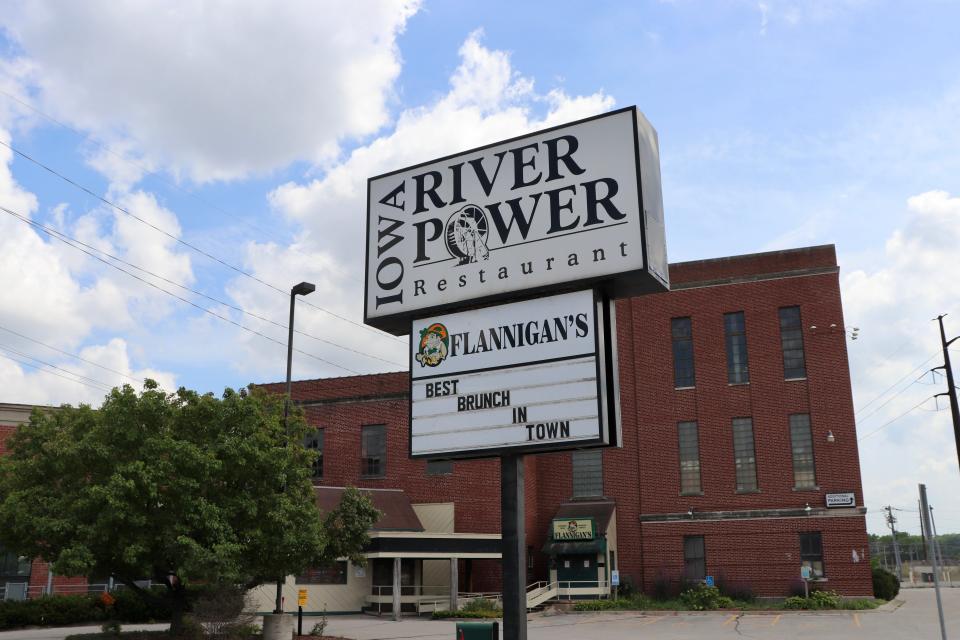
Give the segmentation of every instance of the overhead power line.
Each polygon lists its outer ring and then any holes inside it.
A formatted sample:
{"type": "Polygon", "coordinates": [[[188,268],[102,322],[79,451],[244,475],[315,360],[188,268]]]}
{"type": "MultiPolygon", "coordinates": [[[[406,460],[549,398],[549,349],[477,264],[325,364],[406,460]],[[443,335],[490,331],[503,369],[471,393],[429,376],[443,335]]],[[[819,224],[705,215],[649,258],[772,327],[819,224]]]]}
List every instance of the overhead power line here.
{"type": "Polygon", "coordinates": [[[932,396],[926,398],[916,405],[905,411],[882,425],[876,429],[865,435],[857,439],[861,442],[874,435],[908,414],[917,409],[932,398],[932,396]]]}
{"type": "MultiPolygon", "coordinates": [[[[83,132],[9,93],[0,89],[0,94],[15,102],[52,123],[73,133],[82,139],[91,143],[117,159],[140,170],[146,175],[151,176],[166,187],[193,199],[212,210],[236,222],[249,226],[261,233],[279,240],[280,236],[269,229],[246,219],[242,218],[195,193],[191,192],[164,178],[160,172],[152,170],[143,164],[111,149],[109,145],[95,138],[92,134],[83,132]]],[[[339,274],[355,282],[362,282],[350,273],[346,269],[335,268],[339,274]]],[[[302,255],[308,255],[291,245],[290,249],[302,255]]]]}
{"type": "MultiPolygon", "coordinates": [[[[82,379],[73,376],[78,375],[45,362],[28,356],[23,356],[41,363],[41,364],[58,370],[67,372],[70,376],[46,369],[39,365],[26,361],[22,360],[7,353],[0,353],[0,356],[23,365],[33,368],[41,372],[56,376],[70,381],[103,391],[109,392],[113,388],[105,383],[97,381],[86,382],[82,379]]],[[[7,351],[10,353],[18,353],[15,351],[0,347],[0,351],[7,351]]],[[[87,377],[86,380],[92,380],[87,377]]],[[[80,378],[85,378],[81,375],[80,378]]]]}
{"type": "Polygon", "coordinates": [[[917,366],[883,391],[878,395],[855,411],[855,415],[860,413],[866,409],[869,406],[884,396],[890,391],[896,387],[914,373],[922,368],[931,360],[938,355],[939,351],[934,351],[930,356],[917,366]]]}
{"type": "MultiPolygon", "coordinates": [[[[123,268],[99,256],[92,252],[74,244],[57,235],[49,233],[39,224],[39,228],[50,236],[84,253],[98,261],[172,297],[177,299],[201,311],[279,345],[286,347],[286,343],[247,326],[219,313],[215,312],[192,301],[167,290],[154,283],[123,268]]],[[[298,348],[294,348],[294,351],[353,374],[361,375],[359,372],[298,348]]],[[[24,221],[28,221],[33,226],[38,225],[24,216],[1,205],[0,210],[24,221]]]]}
{"type": "Polygon", "coordinates": [[[137,383],[142,382],[125,373],[100,364],[88,359],[82,357],[76,354],[65,351],[16,331],[0,325],[1,330],[49,349],[115,374],[126,378],[137,383]]]}
{"type": "MultiPolygon", "coordinates": [[[[286,298],[290,294],[286,290],[263,280],[257,276],[212,254],[205,250],[146,220],[134,214],[127,209],[105,198],[94,191],[70,178],[22,151],[0,140],[0,144],[22,158],[32,163],[92,197],[189,249],[237,273],[281,294],[286,298]]],[[[357,322],[323,307],[303,300],[303,304],[320,311],[340,320],[361,328],[377,335],[397,340],[403,339],[385,333],[367,325],[357,322]]]]}
{"type": "MultiPolygon", "coordinates": [[[[230,303],[176,282],[172,280],[70,236],[58,230],[1,207],[7,213],[15,217],[21,221],[56,238],[69,245],[71,242],[158,279],[169,284],[248,316],[278,327],[287,330],[287,325],[246,310],[230,303]]],[[[378,360],[388,364],[399,366],[407,366],[402,363],[390,360],[331,341],[301,330],[295,330],[296,333],[331,346],[366,357],[378,360]]]]}

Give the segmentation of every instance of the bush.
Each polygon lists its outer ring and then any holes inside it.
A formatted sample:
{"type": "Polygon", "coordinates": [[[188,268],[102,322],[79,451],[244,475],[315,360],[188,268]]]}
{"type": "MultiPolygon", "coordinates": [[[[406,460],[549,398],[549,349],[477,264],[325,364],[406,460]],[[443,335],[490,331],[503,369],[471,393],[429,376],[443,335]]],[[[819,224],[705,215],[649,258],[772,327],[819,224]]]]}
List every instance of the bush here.
{"type": "Polygon", "coordinates": [[[441,610],[439,611],[434,611],[432,615],[432,619],[460,618],[469,619],[490,619],[502,617],[502,612],[499,610],[477,611],[469,611],[461,610],[455,611],[441,610]]]}
{"type": "Polygon", "coordinates": [[[835,609],[839,609],[843,603],[842,597],[837,593],[833,591],[813,591],[809,597],[795,596],[788,597],[784,602],[784,609],[812,610],[835,609]]]}
{"type": "Polygon", "coordinates": [[[855,600],[846,600],[841,603],[841,608],[847,610],[870,610],[875,609],[880,606],[878,602],[874,600],[864,599],[857,599],[855,600]]]}
{"type": "Polygon", "coordinates": [[[121,624],[115,620],[111,620],[104,623],[101,627],[101,632],[106,635],[111,635],[118,636],[121,631],[121,624]]]}
{"type": "Polygon", "coordinates": [[[202,592],[194,603],[192,619],[203,628],[205,636],[213,638],[232,637],[238,635],[238,629],[249,626],[253,623],[255,616],[245,609],[246,601],[246,591],[236,586],[226,584],[210,585],[202,592]]]}
{"type": "Polygon", "coordinates": [[[724,601],[724,606],[729,607],[733,605],[732,601],[728,598],[721,596],[719,589],[715,586],[708,586],[704,584],[698,584],[685,590],[680,595],[680,601],[686,608],[696,611],[714,610],[721,606],[721,597],[724,601]]]}
{"type": "Polygon", "coordinates": [[[900,588],[900,584],[895,574],[879,567],[874,567],[872,571],[873,587],[874,597],[889,601],[894,599],[898,595],[900,588]]]}
{"type": "Polygon", "coordinates": [[[477,612],[481,613],[494,612],[499,614],[501,610],[500,606],[495,601],[484,598],[475,598],[461,608],[461,612],[477,612]]]}
{"type": "Polygon", "coordinates": [[[166,589],[162,587],[152,588],[151,592],[156,598],[146,599],[134,590],[127,588],[121,588],[111,592],[114,600],[110,617],[126,623],[145,623],[170,620],[171,614],[171,607],[166,595],[166,589]]]}

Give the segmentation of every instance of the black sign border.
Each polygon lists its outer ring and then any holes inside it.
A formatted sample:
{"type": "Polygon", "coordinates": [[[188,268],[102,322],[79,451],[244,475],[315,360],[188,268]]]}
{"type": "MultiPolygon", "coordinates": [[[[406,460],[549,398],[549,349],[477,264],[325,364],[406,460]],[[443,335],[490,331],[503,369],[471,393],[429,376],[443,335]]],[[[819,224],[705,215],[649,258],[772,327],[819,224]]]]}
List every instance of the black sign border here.
{"type": "MultiPolygon", "coordinates": [[[[413,346],[414,334],[412,324],[439,314],[424,315],[410,320],[410,342],[408,346],[409,378],[409,394],[407,434],[408,457],[412,459],[437,460],[463,460],[501,457],[505,455],[519,455],[616,446],[616,426],[610,423],[615,414],[611,413],[613,390],[609,387],[616,380],[610,376],[608,352],[614,345],[615,337],[601,336],[601,331],[606,332],[610,326],[605,316],[613,310],[602,292],[592,288],[594,309],[594,335],[598,417],[598,431],[596,439],[524,445],[502,446],[445,454],[414,454],[412,445],[413,369],[413,346]]],[[[579,355],[559,358],[546,359],[499,367],[491,367],[470,372],[502,370],[585,356],[579,355]]],[[[564,293],[552,293],[538,298],[551,297],[564,293]]]]}
{"type": "Polygon", "coordinates": [[[489,305],[496,302],[538,297],[548,294],[566,292],[601,286],[605,294],[612,298],[617,298],[666,291],[665,287],[658,277],[650,271],[647,250],[647,235],[639,144],[638,116],[640,112],[636,104],[604,113],[538,130],[429,160],[368,178],[365,230],[364,265],[364,324],[368,325],[398,336],[405,335],[409,324],[416,319],[446,313],[452,310],[465,310],[489,305]],[[483,296],[466,300],[443,304],[371,318],[369,312],[371,205],[371,186],[373,181],[433,164],[546,133],[622,114],[629,112],[633,114],[632,122],[637,192],[639,201],[638,212],[643,266],[639,269],[601,276],[590,277],[483,296]]]}

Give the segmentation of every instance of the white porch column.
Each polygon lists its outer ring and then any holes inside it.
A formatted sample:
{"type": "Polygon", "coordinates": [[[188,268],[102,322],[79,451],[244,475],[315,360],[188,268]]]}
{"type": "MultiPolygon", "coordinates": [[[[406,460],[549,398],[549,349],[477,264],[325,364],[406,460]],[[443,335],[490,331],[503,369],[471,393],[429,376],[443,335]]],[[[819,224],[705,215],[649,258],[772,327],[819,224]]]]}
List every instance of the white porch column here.
{"type": "Polygon", "coordinates": [[[458,609],[458,559],[455,557],[450,557],[450,585],[449,590],[450,606],[450,610],[455,611],[458,609]]]}
{"type": "Polygon", "coordinates": [[[393,596],[392,615],[394,621],[399,621],[401,618],[401,558],[398,557],[394,558],[393,571],[393,587],[392,592],[393,596]]]}

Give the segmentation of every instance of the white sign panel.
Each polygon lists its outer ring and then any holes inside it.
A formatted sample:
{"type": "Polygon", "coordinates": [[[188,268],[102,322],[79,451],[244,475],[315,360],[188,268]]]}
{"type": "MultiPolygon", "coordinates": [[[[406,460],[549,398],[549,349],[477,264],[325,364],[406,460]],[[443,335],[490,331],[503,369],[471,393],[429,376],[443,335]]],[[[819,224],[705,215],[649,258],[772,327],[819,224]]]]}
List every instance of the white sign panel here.
{"type": "Polygon", "coordinates": [[[412,322],[411,339],[411,457],[472,457],[495,454],[506,449],[532,451],[602,444],[608,442],[605,384],[596,300],[590,290],[438,316],[412,322]]]}
{"type": "Polygon", "coordinates": [[[365,317],[367,323],[401,335],[407,331],[412,317],[446,311],[465,301],[496,301],[557,289],[570,283],[598,284],[613,298],[668,289],[657,135],[635,106],[379,176],[368,180],[365,317]]]}
{"type": "Polygon", "coordinates": [[[827,494],[825,495],[826,507],[831,508],[852,507],[856,506],[855,494],[851,492],[847,493],[839,493],[827,494]]]}

